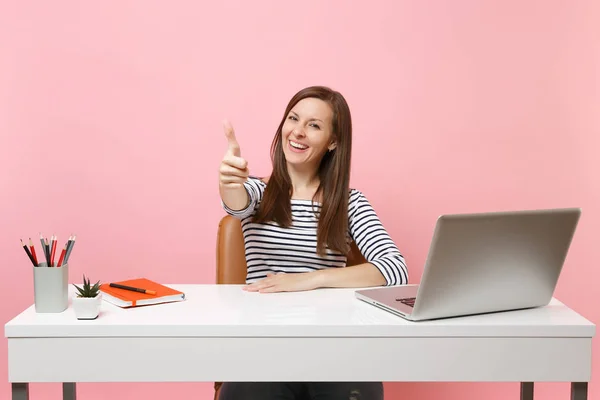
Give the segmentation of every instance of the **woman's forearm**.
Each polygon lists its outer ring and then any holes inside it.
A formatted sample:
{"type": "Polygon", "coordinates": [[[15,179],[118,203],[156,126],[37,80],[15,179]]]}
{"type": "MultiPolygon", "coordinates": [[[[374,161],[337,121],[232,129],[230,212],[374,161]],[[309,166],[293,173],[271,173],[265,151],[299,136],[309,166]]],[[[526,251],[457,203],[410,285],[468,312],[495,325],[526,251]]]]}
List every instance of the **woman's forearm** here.
{"type": "Polygon", "coordinates": [[[249,198],[248,194],[246,190],[243,186],[235,187],[226,187],[223,185],[219,185],[220,196],[222,200],[226,206],[233,210],[241,210],[248,206],[249,198]]]}
{"type": "Polygon", "coordinates": [[[315,271],[318,287],[336,287],[340,288],[347,287],[361,287],[382,286],[387,284],[386,280],[377,267],[370,263],[364,263],[362,264],[340,268],[328,268],[323,270],[315,271]]]}

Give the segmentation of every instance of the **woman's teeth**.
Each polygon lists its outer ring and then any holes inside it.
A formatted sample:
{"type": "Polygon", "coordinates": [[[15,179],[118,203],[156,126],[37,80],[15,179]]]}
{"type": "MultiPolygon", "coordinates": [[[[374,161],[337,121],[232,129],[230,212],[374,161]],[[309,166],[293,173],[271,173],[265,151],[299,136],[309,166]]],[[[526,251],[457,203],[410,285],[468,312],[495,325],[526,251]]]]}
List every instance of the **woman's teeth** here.
{"type": "Polygon", "coordinates": [[[290,141],[291,146],[298,149],[306,149],[308,146],[303,145],[295,142],[294,141],[290,141]]]}

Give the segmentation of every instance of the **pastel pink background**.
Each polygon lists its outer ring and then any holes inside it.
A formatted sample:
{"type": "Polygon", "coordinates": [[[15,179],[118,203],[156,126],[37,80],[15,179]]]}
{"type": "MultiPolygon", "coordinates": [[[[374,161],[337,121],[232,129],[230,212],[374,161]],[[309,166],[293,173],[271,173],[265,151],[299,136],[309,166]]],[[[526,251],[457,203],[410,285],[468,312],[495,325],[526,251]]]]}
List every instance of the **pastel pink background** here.
{"type": "MultiPolygon", "coordinates": [[[[352,186],[365,192],[409,262],[412,283],[419,281],[436,217],[443,213],[572,206],[583,207],[583,215],[555,296],[595,323],[600,319],[598,282],[600,195],[600,112],[600,5],[594,1],[367,1],[307,1],[291,3],[273,0],[204,2],[122,1],[92,2],[1,2],[0,9],[0,245],[4,275],[0,281],[1,320],[4,324],[33,302],[32,273],[18,239],[57,234],[61,243],[73,232],[79,236],[71,261],[71,282],[80,282],[82,274],[105,281],[142,276],[168,283],[214,283],[215,231],[221,212],[217,188],[217,168],[226,146],[220,119],[230,117],[253,174],[269,173],[269,145],[288,99],[302,86],[327,84],[344,93],[353,111],[354,135],[352,186]]],[[[495,399],[518,398],[517,383],[386,383],[387,399],[495,399]]],[[[77,386],[81,399],[113,399],[213,398],[212,383],[84,384],[77,386]]],[[[536,385],[536,399],[568,399],[568,383],[544,383],[536,385]]],[[[59,398],[60,384],[31,384],[31,397],[38,400],[59,398]]],[[[8,398],[6,339],[0,349],[0,398],[8,398]]],[[[599,398],[599,369],[594,369],[589,399],[599,398]]],[[[103,355],[90,350],[85,363],[103,355]]],[[[598,358],[598,346],[594,344],[594,365],[598,358]]]]}

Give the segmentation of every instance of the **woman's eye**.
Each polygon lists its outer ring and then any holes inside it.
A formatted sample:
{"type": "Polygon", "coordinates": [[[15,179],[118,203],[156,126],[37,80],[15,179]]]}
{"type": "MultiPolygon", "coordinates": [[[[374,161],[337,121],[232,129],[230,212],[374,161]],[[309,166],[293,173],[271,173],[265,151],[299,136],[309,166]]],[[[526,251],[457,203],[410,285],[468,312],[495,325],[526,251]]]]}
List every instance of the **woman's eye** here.
{"type": "Polygon", "coordinates": [[[288,119],[295,120],[296,120],[296,117],[292,116],[289,116],[288,119]]]}
{"type": "Polygon", "coordinates": [[[311,124],[310,126],[317,129],[321,129],[320,128],[317,124],[311,124]]]}

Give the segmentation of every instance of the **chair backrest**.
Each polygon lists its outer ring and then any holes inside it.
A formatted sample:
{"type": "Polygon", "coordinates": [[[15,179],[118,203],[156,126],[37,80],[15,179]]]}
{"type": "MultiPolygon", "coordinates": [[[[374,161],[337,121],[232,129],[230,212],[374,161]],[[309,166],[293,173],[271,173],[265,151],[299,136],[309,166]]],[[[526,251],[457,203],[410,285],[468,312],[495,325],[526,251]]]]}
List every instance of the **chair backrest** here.
{"type": "MultiPolygon", "coordinates": [[[[246,280],[247,266],[245,256],[245,247],[240,220],[230,215],[225,215],[219,222],[217,237],[216,258],[216,278],[217,284],[244,284],[246,280]]],[[[347,265],[350,266],[365,263],[365,259],[354,242],[352,242],[350,251],[347,258],[347,265]]]]}
{"type": "Polygon", "coordinates": [[[230,215],[226,215],[219,221],[217,236],[216,261],[216,278],[217,284],[244,284],[246,280],[247,266],[245,256],[245,247],[240,220],[230,215]]]}

